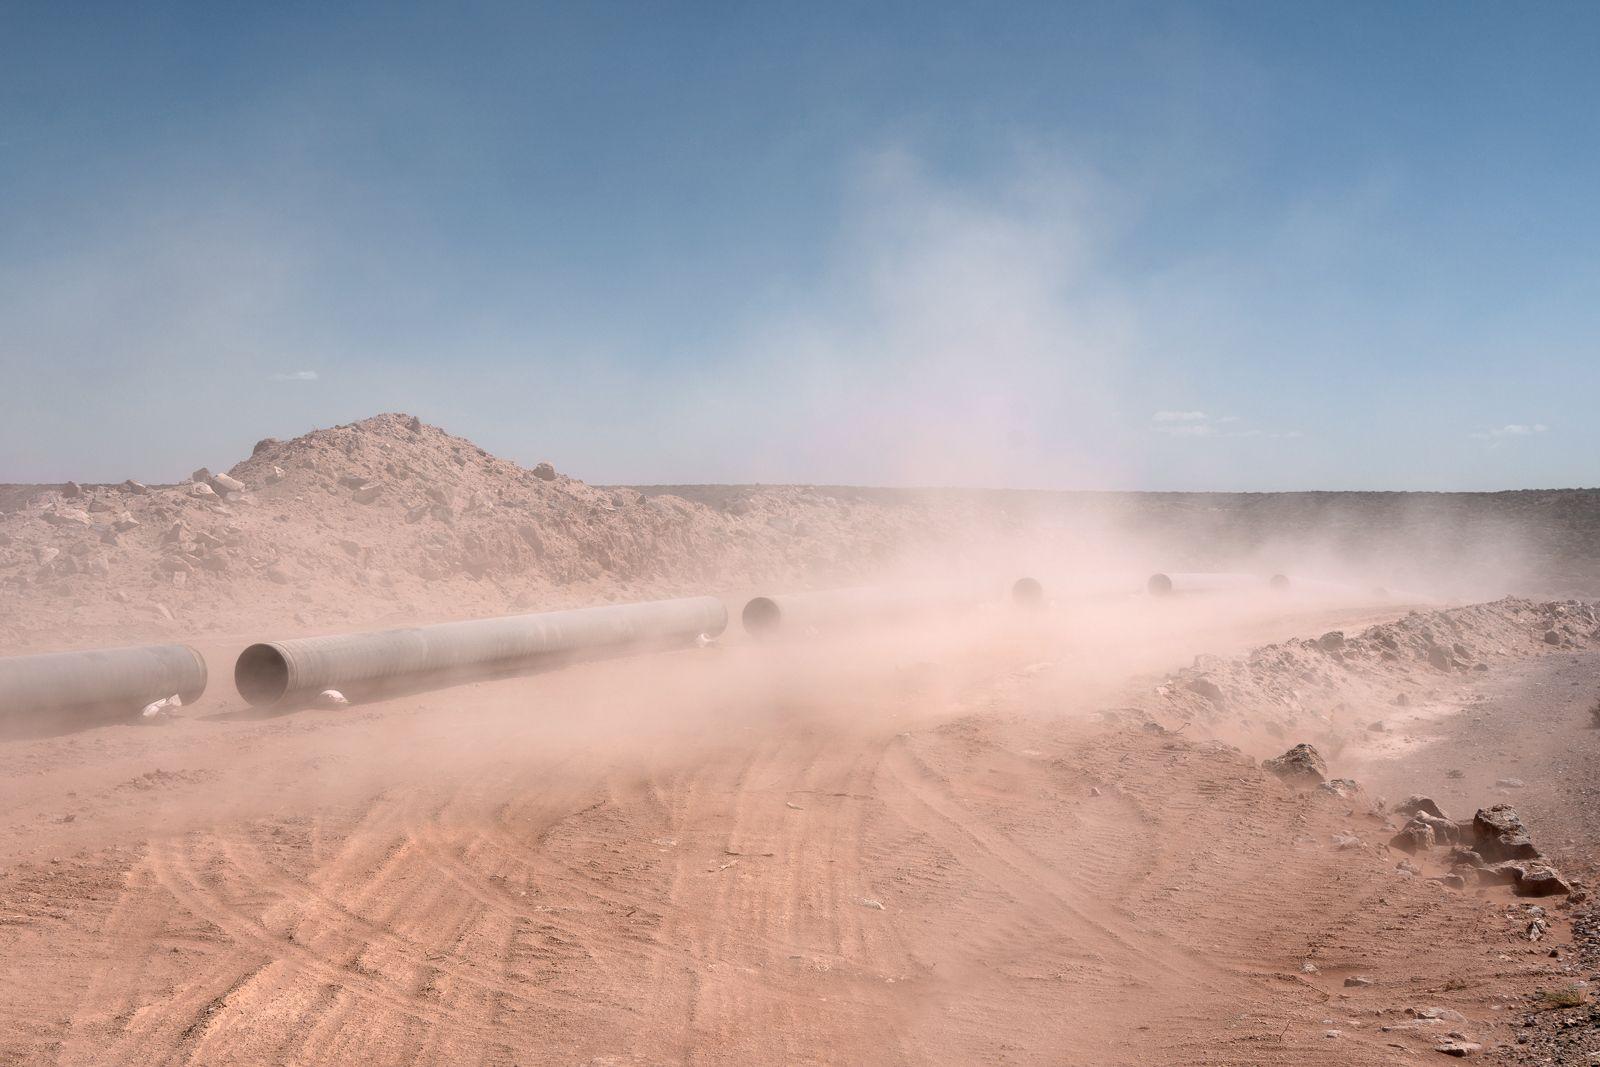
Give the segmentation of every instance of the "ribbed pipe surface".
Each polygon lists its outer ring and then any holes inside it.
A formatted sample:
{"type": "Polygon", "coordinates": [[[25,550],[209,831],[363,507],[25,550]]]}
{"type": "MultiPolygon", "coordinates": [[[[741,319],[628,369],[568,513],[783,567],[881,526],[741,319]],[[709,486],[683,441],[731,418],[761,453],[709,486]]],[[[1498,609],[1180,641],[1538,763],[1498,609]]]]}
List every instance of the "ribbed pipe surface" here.
{"type": "Polygon", "coordinates": [[[1286,576],[1274,575],[1269,578],[1257,575],[1226,573],[1164,573],[1158,572],[1147,578],[1146,589],[1151,595],[1162,596],[1175,594],[1245,592],[1269,589],[1284,590],[1289,588],[1290,582],[1286,576]]]}
{"type": "Polygon", "coordinates": [[[861,587],[752,598],[743,608],[741,620],[746,632],[758,637],[774,635],[780,632],[801,632],[857,622],[864,622],[946,611],[969,606],[988,600],[1000,600],[999,595],[974,586],[923,588],[861,587]]]}
{"type": "Polygon", "coordinates": [[[102,711],[112,716],[135,712],[151,702],[178,694],[186,705],[194,702],[204,693],[208,679],[205,661],[194,648],[173,644],[89,650],[0,658],[0,716],[7,718],[63,711],[102,711]]]}
{"type": "Polygon", "coordinates": [[[254,706],[267,706],[295,700],[327,689],[360,689],[380,683],[424,687],[532,666],[546,659],[566,654],[693,642],[698,635],[718,636],[727,626],[727,610],[717,598],[698,597],[474,620],[403,629],[259,643],[246,648],[235,665],[235,683],[241,695],[254,706]]]}

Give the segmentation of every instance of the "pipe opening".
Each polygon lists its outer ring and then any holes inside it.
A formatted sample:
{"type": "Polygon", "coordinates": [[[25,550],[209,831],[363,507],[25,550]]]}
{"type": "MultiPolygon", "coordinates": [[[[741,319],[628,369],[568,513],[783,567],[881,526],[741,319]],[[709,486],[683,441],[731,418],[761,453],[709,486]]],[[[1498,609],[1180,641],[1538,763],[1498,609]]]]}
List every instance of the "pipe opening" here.
{"type": "Polygon", "coordinates": [[[1014,604],[1019,606],[1032,608],[1042,606],[1044,598],[1043,590],[1040,582],[1030,577],[1024,577],[1019,579],[1013,584],[1011,593],[1014,604]]]}
{"type": "Polygon", "coordinates": [[[1147,581],[1147,590],[1150,595],[1163,596],[1170,595],[1173,591],[1173,581],[1168,575],[1159,572],[1151,575],[1147,581]]]}
{"type": "Polygon", "coordinates": [[[758,636],[774,633],[781,623],[782,613],[776,602],[769,597],[756,597],[747,602],[742,612],[741,618],[742,624],[747,633],[758,636]]]}
{"type": "Polygon", "coordinates": [[[271,644],[259,643],[248,647],[239,655],[235,670],[235,684],[240,695],[253,706],[269,706],[282,699],[287,692],[289,680],[289,666],[281,651],[271,644]]]}

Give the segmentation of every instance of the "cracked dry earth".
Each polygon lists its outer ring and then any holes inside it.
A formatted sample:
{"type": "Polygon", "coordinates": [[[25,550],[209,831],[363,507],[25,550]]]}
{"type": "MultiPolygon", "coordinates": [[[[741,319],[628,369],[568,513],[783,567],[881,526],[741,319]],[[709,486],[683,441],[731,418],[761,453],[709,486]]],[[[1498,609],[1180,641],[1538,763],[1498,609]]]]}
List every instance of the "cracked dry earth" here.
{"type": "Polygon", "coordinates": [[[1427,1028],[1380,1029],[1417,1004],[1462,1012],[1475,1035],[1498,1025],[1484,989],[1506,987],[1482,899],[1395,874],[1394,858],[1327,845],[1352,824],[1349,803],[1287,788],[1233,748],[1192,735],[1101,723],[1091,712],[1136,686],[1130,675],[1076,685],[1091,665],[1060,657],[1044,667],[1038,638],[992,623],[979,634],[853,635],[770,649],[743,644],[579,666],[337,711],[252,719],[230,704],[159,728],[120,726],[0,745],[4,870],[0,877],[0,1062],[34,1064],[452,1063],[543,1064],[1059,1063],[1064,1064],[1386,1064],[1438,1057],[1427,1028]],[[1347,990],[1344,978],[1377,973],[1379,986],[1347,990]]]}

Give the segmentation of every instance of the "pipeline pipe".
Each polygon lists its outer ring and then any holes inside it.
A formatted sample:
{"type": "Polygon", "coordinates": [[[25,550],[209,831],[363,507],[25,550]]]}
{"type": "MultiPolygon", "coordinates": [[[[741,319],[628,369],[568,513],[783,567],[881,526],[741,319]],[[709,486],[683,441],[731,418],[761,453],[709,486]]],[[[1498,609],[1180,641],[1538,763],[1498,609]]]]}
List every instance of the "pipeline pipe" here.
{"type": "Polygon", "coordinates": [[[207,671],[204,659],[191,647],[173,644],[90,650],[0,658],[0,721],[40,713],[91,713],[113,718],[135,712],[152,702],[177,694],[186,705],[198,700],[207,686],[207,671]]]}
{"type": "Polygon", "coordinates": [[[727,609],[714,597],[698,597],[465,621],[394,630],[257,643],[243,650],[235,666],[235,684],[246,701],[257,707],[279,705],[328,689],[359,693],[391,688],[430,689],[455,682],[530,668],[566,655],[690,643],[701,635],[716,637],[727,625],[727,609]]]}
{"type": "MultiPolygon", "coordinates": [[[[999,597],[974,586],[940,586],[930,588],[858,587],[776,596],[758,596],[747,602],[740,616],[745,631],[756,637],[771,636],[783,631],[798,632],[856,622],[865,622],[954,610],[999,597]]],[[[1025,579],[1012,587],[1012,595],[1020,603],[1026,603],[1030,592],[1025,579]]]]}
{"type": "Polygon", "coordinates": [[[1291,585],[1287,576],[1276,574],[1268,578],[1246,574],[1210,573],[1165,573],[1157,572],[1148,577],[1146,591],[1153,596],[1200,593],[1250,592],[1264,589],[1287,590],[1291,585]]]}

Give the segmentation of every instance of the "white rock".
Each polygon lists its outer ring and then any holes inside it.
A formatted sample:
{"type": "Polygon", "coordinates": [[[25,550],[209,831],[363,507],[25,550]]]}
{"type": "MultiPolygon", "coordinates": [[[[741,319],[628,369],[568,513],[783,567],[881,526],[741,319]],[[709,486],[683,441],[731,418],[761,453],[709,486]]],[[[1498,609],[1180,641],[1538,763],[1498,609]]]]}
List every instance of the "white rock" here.
{"type": "Polygon", "coordinates": [[[168,697],[158,700],[146,705],[142,710],[141,715],[145,719],[170,716],[173,710],[183,707],[180,694],[174,694],[168,697]]]}
{"type": "Polygon", "coordinates": [[[346,707],[350,701],[339,691],[335,689],[328,689],[320,692],[318,696],[318,705],[327,708],[346,707]]]}
{"type": "Polygon", "coordinates": [[[227,492],[242,492],[245,488],[244,484],[238,480],[224,473],[213,475],[211,483],[216,490],[227,492]]]}

